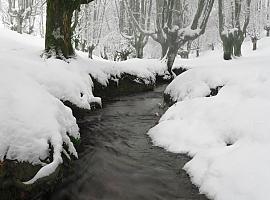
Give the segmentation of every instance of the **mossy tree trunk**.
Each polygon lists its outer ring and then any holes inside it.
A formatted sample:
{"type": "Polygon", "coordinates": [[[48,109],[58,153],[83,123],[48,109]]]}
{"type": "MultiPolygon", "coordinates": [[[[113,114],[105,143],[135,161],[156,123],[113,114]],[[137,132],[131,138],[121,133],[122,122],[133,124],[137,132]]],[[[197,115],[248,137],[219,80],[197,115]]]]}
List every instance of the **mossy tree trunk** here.
{"type": "Polygon", "coordinates": [[[73,12],[80,7],[81,4],[86,4],[94,0],[47,0],[47,12],[46,25],[45,48],[45,56],[49,57],[53,56],[60,59],[69,58],[74,57],[74,50],[71,43],[72,33],[71,23],[72,21],[73,12]]]}

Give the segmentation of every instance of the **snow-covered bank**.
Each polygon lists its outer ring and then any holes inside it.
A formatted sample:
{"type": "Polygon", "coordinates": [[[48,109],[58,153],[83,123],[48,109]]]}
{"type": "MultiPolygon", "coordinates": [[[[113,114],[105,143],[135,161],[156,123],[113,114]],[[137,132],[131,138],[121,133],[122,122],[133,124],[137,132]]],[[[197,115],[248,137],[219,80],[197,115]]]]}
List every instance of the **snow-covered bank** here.
{"type": "Polygon", "coordinates": [[[270,185],[270,161],[269,157],[270,147],[270,123],[269,119],[270,111],[270,70],[269,66],[270,38],[265,38],[260,41],[259,51],[251,52],[250,42],[244,44],[243,58],[223,62],[221,52],[212,52],[198,59],[189,60],[195,67],[177,77],[167,88],[165,92],[174,100],[178,102],[169,109],[160,120],[159,124],[150,130],[148,134],[152,137],[154,144],[176,153],[187,153],[194,158],[183,167],[190,176],[194,184],[198,186],[202,192],[212,199],[219,200],[235,199],[240,200],[259,200],[270,199],[268,189],[270,185]],[[216,96],[205,97],[211,95],[211,89],[222,87],[216,96]]]}
{"type": "Polygon", "coordinates": [[[69,60],[69,63],[60,60],[52,59],[45,60],[40,57],[42,52],[44,41],[28,35],[22,35],[0,28],[0,35],[0,111],[0,162],[5,164],[5,160],[11,160],[15,162],[27,162],[33,165],[40,165],[41,169],[31,180],[19,180],[31,185],[38,179],[50,175],[63,161],[62,155],[68,157],[73,156],[77,157],[76,151],[71,141],[71,137],[77,139],[79,138],[79,129],[73,116],[71,109],[65,106],[63,102],[67,101],[80,108],[89,109],[92,102],[101,103],[101,98],[94,97],[92,89],[94,86],[91,77],[98,81],[98,82],[106,87],[110,79],[119,80],[122,74],[130,74],[135,76],[145,84],[150,82],[154,83],[156,75],[163,75],[166,71],[166,65],[156,60],[139,60],[135,59],[121,63],[99,60],[89,60],[85,54],[79,53],[76,59],[69,60]],[[53,149],[53,160],[48,160],[52,151],[53,149]]]}

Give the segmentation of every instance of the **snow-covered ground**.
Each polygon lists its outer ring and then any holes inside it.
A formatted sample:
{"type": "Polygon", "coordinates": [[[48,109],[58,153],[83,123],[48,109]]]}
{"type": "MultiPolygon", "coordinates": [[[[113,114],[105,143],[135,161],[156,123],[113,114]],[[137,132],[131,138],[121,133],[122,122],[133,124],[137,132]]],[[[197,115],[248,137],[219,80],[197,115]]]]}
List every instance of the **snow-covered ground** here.
{"type": "Polygon", "coordinates": [[[60,60],[52,59],[44,60],[40,56],[44,47],[44,41],[35,37],[27,35],[20,35],[14,32],[0,28],[0,135],[0,160],[8,159],[44,165],[32,180],[25,183],[30,184],[40,178],[51,174],[62,162],[62,153],[69,157],[70,155],[77,156],[76,151],[69,137],[80,138],[79,129],[73,116],[71,109],[65,106],[61,101],[68,101],[81,108],[90,109],[90,102],[96,102],[100,103],[100,98],[94,97],[92,92],[93,82],[89,74],[102,84],[106,85],[111,77],[117,80],[122,73],[128,73],[142,79],[147,83],[155,80],[156,74],[164,74],[166,70],[166,65],[156,60],[139,60],[135,59],[119,63],[101,60],[99,59],[89,60],[85,53],[78,53],[77,59],[73,59],[68,63],[60,60]],[[54,151],[53,161],[49,165],[41,162],[50,155],[49,148],[51,144],[54,151]],[[67,151],[63,149],[64,142],[68,148],[67,151]]]}
{"type": "Polygon", "coordinates": [[[209,198],[217,200],[261,200],[270,199],[269,189],[270,185],[270,160],[269,156],[270,148],[270,59],[270,37],[259,40],[259,50],[251,51],[251,42],[245,43],[243,49],[243,57],[229,61],[223,61],[221,51],[210,52],[199,58],[182,62],[191,66],[190,70],[177,77],[167,88],[165,92],[171,96],[177,103],[171,107],[160,120],[159,124],[150,130],[149,133],[155,145],[163,147],[169,151],[177,153],[188,153],[193,159],[183,167],[190,176],[193,183],[199,187],[201,193],[206,194],[209,198]],[[212,89],[223,85],[216,96],[208,97],[212,89]]]}

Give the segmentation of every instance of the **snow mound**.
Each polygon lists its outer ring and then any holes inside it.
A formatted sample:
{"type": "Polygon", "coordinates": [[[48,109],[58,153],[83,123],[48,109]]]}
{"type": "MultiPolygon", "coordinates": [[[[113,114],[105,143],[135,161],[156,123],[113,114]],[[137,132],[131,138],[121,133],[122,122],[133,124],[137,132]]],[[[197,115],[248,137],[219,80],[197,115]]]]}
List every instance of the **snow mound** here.
{"type": "Polygon", "coordinates": [[[75,61],[68,64],[63,61],[54,59],[42,60],[40,57],[43,46],[43,40],[29,35],[21,35],[11,31],[1,29],[0,34],[0,53],[1,67],[6,67],[21,71],[29,76],[41,85],[50,93],[57,98],[63,101],[69,101],[79,107],[87,109],[90,109],[90,103],[93,101],[100,101],[93,97],[92,90],[93,83],[88,73],[81,73],[79,68],[83,61],[75,61]]]}
{"type": "Polygon", "coordinates": [[[34,165],[43,165],[39,172],[29,181],[25,184],[30,184],[34,182],[38,179],[49,175],[54,172],[58,165],[62,163],[61,153],[64,151],[63,146],[64,143],[68,148],[68,154],[77,157],[76,151],[69,137],[79,138],[79,129],[76,123],[76,119],[73,117],[72,112],[68,107],[64,106],[62,102],[51,95],[37,83],[19,71],[2,67],[0,69],[0,83],[1,87],[0,94],[0,108],[1,112],[0,117],[0,160],[3,161],[4,159],[13,160],[20,162],[26,161],[34,165]],[[49,145],[51,145],[53,152],[53,161],[49,164],[42,163],[42,160],[46,160],[50,154],[49,149],[49,145]]]}
{"type": "Polygon", "coordinates": [[[235,199],[240,200],[259,200],[270,199],[269,189],[270,183],[270,160],[268,155],[270,151],[270,125],[269,121],[270,109],[270,70],[269,66],[270,58],[268,54],[270,45],[270,39],[264,38],[260,42],[265,45],[255,52],[248,51],[250,43],[244,44],[244,53],[245,57],[228,62],[209,55],[201,59],[194,60],[196,67],[180,75],[167,87],[166,92],[173,100],[178,102],[169,109],[160,120],[159,124],[148,132],[155,144],[175,153],[186,153],[193,157],[191,161],[186,164],[184,168],[190,176],[193,183],[200,187],[200,192],[206,194],[210,199],[221,200],[235,199]],[[216,96],[208,97],[212,89],[222,85],[222,87],[216,96]]]}
{"type": "Polygon", "coordinates": [[[166,64],[157,59],[130,59],[126,61],[117,62],[106,60],[97,59],[89,60],[86,53],[81,52],[77,52],[80,58],[89,64],[81,65],[80,70],[89,74],[100,83],[106,87],[110,78],[116,81],[120,79],[122,74],[126,73],[127,74],[133,75],[142,80],[146,84],[155,83],[157,75],[162,76],[169,75],[166,64]]]}
{"type": "Polygon", "coordinates": [[[71,59],[66,62],[54,59],[43,59],[40,57],[44,44],[44,40],[39,38],[28,35],[21,35],[11,31],[0,28],[0,111],[0,161],[9,160],[21,162],[28,162],[34,165],[39,165],[43,166],[35,176],[24,184],[32,184],[36,181],[53,173],[63,161],[62,155],[66,155],[70,159],[71,155],[77,157],[77,153],[69,137],[79,139],[79,129],[73,116],[71,109],[65,106],[62,102],[69,102],[80,108],[87,109],[91,109],[90,103],[95,102],[101,104],[101,99],[93,96],[92,88],[93,84],[92,77],[106,86],[111,78],[116,80],[120,78],[122,73],[128,73],[142,79],[145,83],[154,82],[156,75],[162,75],[167,73],[166,64],[156,60],[144,60],[134,59],[123,62],[115,62],[98,59],[92,60],[88,59],[87,54],[78,51],[77,59],[71,59]],[[53,153],[53,160],[47,160],[51,153],[53,153]]]}

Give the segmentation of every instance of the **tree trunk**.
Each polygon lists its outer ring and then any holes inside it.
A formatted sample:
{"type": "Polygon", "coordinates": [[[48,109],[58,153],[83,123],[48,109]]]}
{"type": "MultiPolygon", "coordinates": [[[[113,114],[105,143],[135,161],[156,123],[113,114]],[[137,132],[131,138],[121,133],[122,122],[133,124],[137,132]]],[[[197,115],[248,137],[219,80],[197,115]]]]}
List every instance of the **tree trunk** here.
{"type": "Polygon", "coordinates": [[[173,46],[169,47],[167,55],[167,67],[170,74],[172,74],[172,69],[175,59],[177,55],[177,53],[179,49],[178,45],[173,46]]]}
{"type": "Polygon", "coordinates": [[[17,24],[16,29],[17,33],[22,34],[22,30],[23,16],[22,16],[18,13],[16,17],[16,22],[17,24]]]}
{"type": "Polygon", "coordinates": [[[233,37],[233,42],[234,52],[234,56],[239,57],[243,56],[242,55],[242,54],[241,50],[244,39],[244,34],[242,30],[241,32],[240,28],[238,31],[234,32],[233,37]]]}
{"type": "Polygon", "coordinates": [[[242,48],[242,43],[237,42],[235,43],[234,43],[233,47],[234,45],[234,56],[239,57],[243,56],[242,55],[241,46],[242,48]]]}
{"type": "Polygon", "coordinates": [[[198,49],[196,49],[196,57],[199,57],[200,55],[200,50],[198,49]]]}
{"type": "Polygon", "coordinates": [[[232,59],[233,49],[233,42],[231,34],[227,35],[229,36],[225,35],[222,35],[221,37],[223,45],[224,57],[223,55],[224,59],[225,60],[230,60],[232,59]]]}
{"type": "Polygon", "coordinates": [[[75,38],[74,42],[75,48],[76,50],[80,50],[79,47],[79,39],[77,38],[75,38]]]}
{"type": "Polygon", "coordinates": [[[267,32],[266,36],[269,37],[270,37],[270,29],[265,30],[267,31],[267,32]]]}
{"type": "Polygon", "coordinates": [[[88,47],[88,58],[93,59],[93,52],[95,48],[95,45],[91,45],[89,46],[88,47]]]}
{"type": "Polygon", "coordinates": [[[215,47],[213,43],[211,45],[211,50],[214,51],[215,49],[215,47]]]}
{"type": "Polygon", "coordinates": [[[45,46],[45,50],[47,57],[55,56],[55,57],[60,59],[74,57],[74,50],[72,46],[71,40],[72,36],[71,24],[72,16],[74,10],[72,1],[58,0],[47,0],[47,12],[46,29],[45,46]]]}
{"type": "Polygon", "coordinates": [[[83,41],[81,45],[81,51],[86,52],[87,51],[86,48],[86,42],[88,41],[84,40],[83,41]]]}
{"type": "Polygon", "coordinates": [[[253,41],[253,51],[257,50],[257,40],[255,41],[253,41]]]}
{"type": "Polygon", "coordinates": [[[141,44],[139,44],[135,47],[136,51],[136,58],[138,58],[142,59],[143,57],[143,49],[144,49],[141,44]]]}
{"type": "Polygon", "coordinates": [[[166,43],[160,43],[162,48],[162,57],[160,58],[164,58],[166,56],[168,49],[168,44],[166,43]]]}

